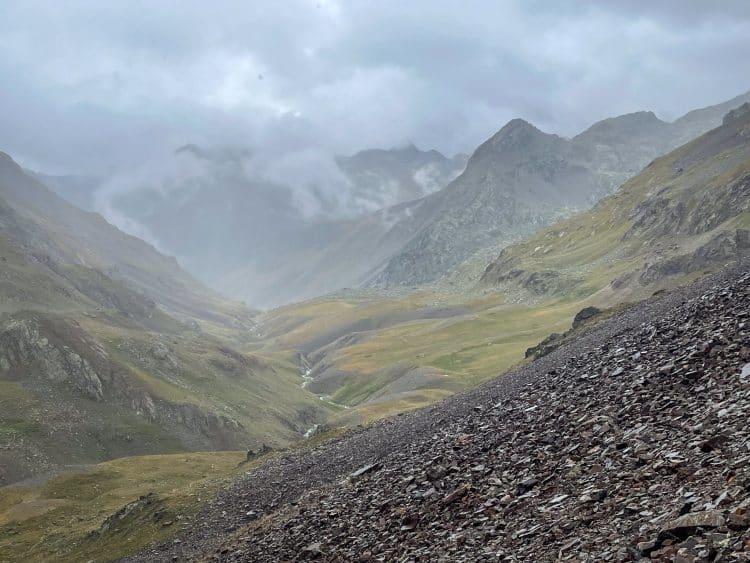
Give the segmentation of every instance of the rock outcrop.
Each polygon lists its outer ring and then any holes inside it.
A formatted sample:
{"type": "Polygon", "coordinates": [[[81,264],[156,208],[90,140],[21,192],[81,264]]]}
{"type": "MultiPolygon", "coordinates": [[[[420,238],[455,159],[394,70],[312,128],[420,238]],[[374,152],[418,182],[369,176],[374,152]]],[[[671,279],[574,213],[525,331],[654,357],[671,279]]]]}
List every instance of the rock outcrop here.
{"type": "Polygon", "coordinates": [[[104,349],[84,332],[76,323],[48,317],[31,315],[11,318],[0,324],[0,375],[5,379],[11,379],[31,377],[42,377],[53,383],[63,383],[71,385],[86,397],[95,401],[104,401],[105,388],[112,380],[114,376],[108,363],[109,359],[104,349]]]}

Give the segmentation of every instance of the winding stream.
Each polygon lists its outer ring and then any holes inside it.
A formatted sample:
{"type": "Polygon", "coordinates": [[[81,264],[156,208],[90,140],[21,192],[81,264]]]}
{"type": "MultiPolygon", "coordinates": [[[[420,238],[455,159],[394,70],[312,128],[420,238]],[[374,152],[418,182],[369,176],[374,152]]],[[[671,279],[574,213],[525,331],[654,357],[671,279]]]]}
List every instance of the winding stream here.
{"type": "MultiPolygon", "coordinates": [[[[301,375],[303,379],[300,387],[305,390],[314,379],[311,375],[312,369],[303,366],[304,371],[301,371],[301,375]]],[[[348,410],[352,407],[332,401],[329,395],[321,395],[317,398],[323,402],[340,409],[348,410]]],[[[304,432],[303,437],[307,440],[314,435],[320,426],[320,424],[314,424],[304,432]]],[[[306,361],[303,357],[302,359],[306,365],[306,361]]]]}

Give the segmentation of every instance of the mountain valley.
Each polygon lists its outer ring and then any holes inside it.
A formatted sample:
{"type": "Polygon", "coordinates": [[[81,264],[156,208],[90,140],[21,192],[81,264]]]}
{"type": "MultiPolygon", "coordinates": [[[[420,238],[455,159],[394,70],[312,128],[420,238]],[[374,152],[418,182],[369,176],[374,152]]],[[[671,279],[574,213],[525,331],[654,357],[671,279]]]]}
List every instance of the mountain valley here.
{"type": "MultiPolygon", "coordinates": [[[[627,543],[570,545],[571,532],[598,520],[589,502],[603,502],[623,487],[614,480],[602,500],[579,500],[558,485],[535,489],[541,479],[552,479],[517,458],[531,453],[519,436],[550,436],[548,420],[523,413],[556,411],[560,421],[567,401],[579,401],[595,393],[587,380],[578,387],[558,383],[591,367],[607,378],[609,394],[594,395],[612,430],[612,398],[621,383],[627,396],[642,393],[614,374],[639,352],[648,364],[634,364],[636,373],[660,372],[670,339],[651,342],[643,334],[656,329],[656,335],[685,332],[680,327],[691,314],[700,321],[690,335],[712,326],[718,343],[738,338],[726,361],[710,354],[701,366],[719,401],[733,382],[724,381],[718,369],[743,370],[744,329],[736,305],[723,298],[745,299],[745,265],[731,269],[749,255],[750,105],[746,102],[726,112],[716,125],[716,109],[688,114],[672,123],[636,113],[597,124],[571,141],[541,131],[519,119],[511,122],[472,154],[464,171],[442,190],[363,216],[316,223],[314,229],[328,230],[325,236],[296,246],[307,257],[299,262],[283,256],[266,282],[285,275],[314,298],[261,312],[223,297],[183,270],[176,259],[64,201],[6,155],[0,159],[0,259],[3,260],[0,315],[0,552],[12,545],[27,561],[113,559],[144,549],[140,561],[176,558],[349,560],[353,552],[369,554],[370,560],[424,554],[427,538],[449,560],[471,560],[484,536],[486,554],[551,553],[576,547],[594,557],[665,552],[696,534],[658,530],[638,517],[621,524],[630,530],[627,543]],[[468,512],[501,495],[505,500],[480,509],[504,516],[504,525],[490,529],[480,522],[443,535],[446,522],[468,519],[468,512]],[[329,285],[326,276],[312,283],[319,260],[332,265],[326,275],[363,283],[350,290],[329,285]],[[491,435],[505,436],[514,454],[514,473],[505,454],[487,455],[491,435]],[[543,523],[527,509],[539,494],[553,506],[543,523]],[[383,503],[376,523],[370,508],[353,508],[362,494],[383,503]],[[403,505],[412,496],[424,504],[424,517],[414,517],[403,505]],[[629,347],[615,354],[605,340],[627,334],[629,347]],[[661,325],[642,328],[649,311],[662,311],[661,325]],[[545,546],[533,542],[542,527],[557,540],[545,546]],[[409,482],[385,500],[386,482],[409,482]],[[560,524],[560,510],[575,511],[571,528],[560,524]],[[367,525],[372,533],[355,537],[347,527],[367,525]],[[436,477],[412,464],[451,470],[436,477]],[[526,390],[531,381],[554,392],[535,394],[526,390]],[[62,514],[72,511],[76,525],[64,525],[62,514]],[[519,517],[517,529],[506,528],[508,516],[519,517]],[[334,262],[336,252],[358,259],[334,262]],[[283,493],[267,484],[285,480],[283,493]],[[261,530],[270,530],[267,541],[257,539],[261,530]]],[[[715,472],[699,478],[701,490],[689,499],[718,522],[744,522],[741,490],[733,488],[730,501],[712,505],[719,486],[715,472]]],[[[437,159],[449,176],[455,162],[408,146],[406,160],[437,159]]],[[[573,470],[571,488],[599,498],[600,491],[573,470]]],[[[366,152],[371,168],[395,151],[366,152]]],[[[727,464],[741,463],[740,445],[726,450],[727,464]]],[[[622,498],[656,515],[652,500],[622,498]]],[[[659,513],[659,521],[671,522],[679,517],[672,506],[659,513]]],[[[682,404],[684,390],[671,383],[673,404],[682,404]]],[[[548,438],[537,439],[548,456],[558,456],[548,438]]],[[[673,442],[654,439],[665,452],[682,450],[673,442]]],[[[731,401],[730,412],[741,412],[744,391],[731,401]]],[[[732,526],[726,533],[738,542],[746,528],[732,526]]],[[[589,440],[566,422],[569,438],[589,440]]],[[[693,355],[675,375],[695,368],[693,355]]]]}
{"type": "Polygon", "coordinates": [[[3,298],[0,321],[0,383],[2,387],[0,483],[9,483],[68,464],[86,464],[125,455],[211,449],[236,449],[293,442],[311,425],[325,419],[329,408],[299,388],[300,378],[296,365],[239,351],[253,338],[256,312],[218,297],[181,269],[173,258],[165,257],[145,243],[110,226],[100,216],[71,207],[21,170],[6,154],[0,161],[0,236],[3,298]],[[287,405],[273,399],[280,394],[288,398],[287,405]]]}
{"type": "Polygon", "coordinates": [[[746,53],[750,52],[750,4],[747,0],[635,2],[425,2],[346,2],[342,0],[123,2],[5,0],[0,9],[0,563],[750,563],[750,100],[746,53]]]}
{"type": "Polygon", "coordinates": [[[457,395],[435,406],[387,420],[319,446],[272,460],[240,480],[208,506],[180,543],[166,544],[125,561],[211,560],[234,561],[324,560],[552,561],[568,558],[587,561],[698,560],[747,558],[750,540],[747,409],[750,398],[750,344],[746,322],[750,282],[746,262],[685,287],[643,302],[592,327],[573,342],[531,364],[512,371],[468,393],[457,395]],[[268,484],[272,478],[284,483],[281,489],[268,484]]]}

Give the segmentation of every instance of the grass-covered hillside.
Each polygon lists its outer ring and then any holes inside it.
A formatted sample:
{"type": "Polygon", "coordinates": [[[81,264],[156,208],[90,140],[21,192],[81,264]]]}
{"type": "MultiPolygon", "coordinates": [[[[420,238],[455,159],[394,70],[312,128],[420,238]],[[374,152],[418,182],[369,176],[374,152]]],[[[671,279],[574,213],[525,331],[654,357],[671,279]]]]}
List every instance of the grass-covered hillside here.
{"type": "Polygon", "coordinates": [[[143,242],[118,231],[97,215],[78,210],[58,198],[4,155],[0,160],[0,416],[0,485],[72,464],[87,464],[130,455],[203,450],[244,450],[265,444],[276,447],[299,440],[310,427],[325,420],[332,407],[301,387],[302,379],[297,364],[248,351],[256,339],[255,312],[216,296],[196,282],[172,260],[143,242]]]}
{"type": "Polygon", "coordinates": [[[605,303],[626,296],[633,299],[719,267],[750,250],[750,105],[746,104],[727,115],[723,125],[651,163],[643,172],[624,184],[616,194],[603,200],[592,209],[541,231],[528,240],[505,249],[487,269],[482,279],[483,283],[520,287],[530,294],[545,295],[595,295],[594,299],[605,303]]]}
{"type": "Polygon", "coordinates": [[[301,352],[310,370],[309,388],[348,408],[337,416],[345,422],[366,420],[424,405],[497,375],[524,359],[526,350],[550,334],[567,331],[575,314],[585,307],[616,308],[715,270],[750,250],[750,116],[745,105],[727,116],[722,126],[654,161],[615,193],[589,210],[542,230],[529,239],[506,248],[487,268],[471,293],[434,290],[402,295],[323,298],[278,309],[260,317],[269,349],[284,351],[290,359],[301,352]]]}
{"type": "Polygon", "coordinates": [[[212,452],[132,457],[90,466],[72,468],[65,473],[50,478],[0,488],[0,562],[50,562],[111,561],[157,541],[163,541],[181,532],[189,523],[200,507],[235,476],[253,466],[240,464],[244,457],[241,452],[212,452]]]}

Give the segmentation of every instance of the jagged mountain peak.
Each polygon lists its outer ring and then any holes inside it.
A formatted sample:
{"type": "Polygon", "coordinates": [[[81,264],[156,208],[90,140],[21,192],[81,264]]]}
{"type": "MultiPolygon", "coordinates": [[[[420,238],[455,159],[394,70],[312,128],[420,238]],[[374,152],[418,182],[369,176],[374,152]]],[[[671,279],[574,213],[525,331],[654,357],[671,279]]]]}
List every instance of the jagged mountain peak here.
{"type": "Polygon", "coordinates": [[[337,163],[345,163],[349,161],[365,160],[375,158],[392,157],[413,159],[422,156],[432,156],[442,160],[447,160],[447,157],[435,149],[423,150],[417,147],[414,143],[410,142],[402,146],[397,146],[389,149],[377,148],[367,148],[348,156],[341,155],[336,157],[337,163]]]}
{"type": "Polygon", "coordinates": [[[750,103],[746,102],[738,107],[728,112],[724,117],[722,123],[725,125],[730,122],[741,118],[747,115],[750,111],[750,103]]]}
{"type": "MultiPolygon", "coordinates": [[[[724,103],[701,112],[701,119],[692,120],[688,127],[661,121],[652,111],[642,111],[623,115],[598,122],[583,133],[569,140],[540,130],[523,119],[513,119],[474,152],[461,176],[424,204],[421,213],[432,215],[422,220],[419,230],[371,279],[371,284],[384,286],[411,285],[435,281],[452,274],[445,273],[472,259],[478,264],[485,249],[507,245],[509,240],[530,234],[534,230],[572,212],[574,208],[584,208],[613,191],[659,156],[719,125],[728,108],[722,113],[717,113],[724,103]]],[[[702,153],[689,156],[692,161],[703,158],[702,153]]]]}
{"type": "Polygon", "coordinates": [[[545,133],[529,122],[521,118],[514,118],[501,128],[491,139],[503,139],[517,137],[525,135],[540,135],[551,136],[545,133]]]}
{"type": "Polygon", "coordinates": [[[474,163],[488,156],[504,153],[509,154],[515,154],[521,152],[526,152],[533,147],[559,143],[563,144],[567,142],[557,135],[546,133],[524,119],[515,118],[505,125],[489,139],[479,146],[469,160],[474,163]]]}
{"type": "Polygon", "coordinates": [[[603,120],[594,125],[605,123],[652,123],[650,122],[667,123],[658,118],[654,112],[649,110],[643,110],[641,111],[631,112],[603,120]]]}
{"type": "Polygon", "coordinates": [[[750,251],[747,226],[749,216],[748,193],[750,189],[750,144],[747,132],[750,128],[750,106],[732,111],[722,125],[658,158],[623,185],[617,193],[600,201],[590,210],[538,232],[531,238],[503,249],[481,278],[484,283],[507,285],[539,294],[570,291],[593,280],[606,280],[610,290],[646,295],[678,276],[690,275],[715,269],[750,251]],[[611,270],[611,264],[624,258],[632,265],[632,271],[618,277],[611,270]]]}

